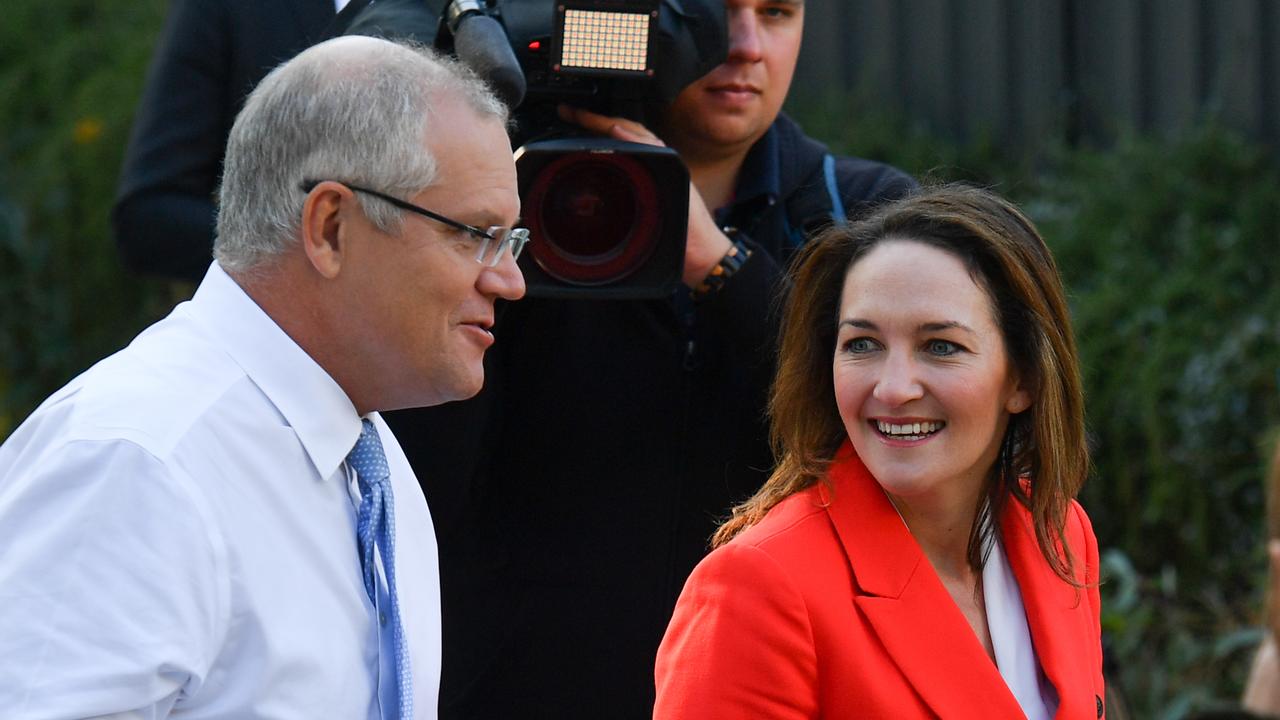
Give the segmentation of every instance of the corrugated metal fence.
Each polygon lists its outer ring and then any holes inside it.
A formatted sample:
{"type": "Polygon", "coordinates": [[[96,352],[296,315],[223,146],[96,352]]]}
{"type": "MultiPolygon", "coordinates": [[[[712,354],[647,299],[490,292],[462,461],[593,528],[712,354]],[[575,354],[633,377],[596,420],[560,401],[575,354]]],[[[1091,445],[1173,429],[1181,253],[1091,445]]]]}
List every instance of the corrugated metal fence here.
{"type": "Polygon", "coordinates": [[[1048,137],[1105,142],[1129,130],[1174,134],[1210,116],[1270,144],[1280,140],[1280,0],[857,0],[809,0],[806,4],[806,34],[792,97],[802,102],[833,93],[857,93],[954,138],[966,138],[984,130],[1005,141],[1033,147],[1048,137]]]}

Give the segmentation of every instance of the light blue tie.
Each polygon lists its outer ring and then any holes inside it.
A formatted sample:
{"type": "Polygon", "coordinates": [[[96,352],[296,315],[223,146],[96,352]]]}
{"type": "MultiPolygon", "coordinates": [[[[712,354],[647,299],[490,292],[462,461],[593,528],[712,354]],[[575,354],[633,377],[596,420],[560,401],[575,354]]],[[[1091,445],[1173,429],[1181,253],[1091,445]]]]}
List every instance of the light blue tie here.
{"type": "Polygon", "coordinates": [[[375,545],[381,555],[386,578],[394,643],[400,718],[406,720],[413,718],[412,675],[406,640],[402,624],[396,586],[394,551],[395,530],[393,493],[389,476],[389,468],[378,432],[370,420],[363,419],[361,435],[347,458],[348,465],[356,472],[362,500],[358,512],[357,532],[365,588],[374,606],[378,605],[375,560],[375,545]]]}

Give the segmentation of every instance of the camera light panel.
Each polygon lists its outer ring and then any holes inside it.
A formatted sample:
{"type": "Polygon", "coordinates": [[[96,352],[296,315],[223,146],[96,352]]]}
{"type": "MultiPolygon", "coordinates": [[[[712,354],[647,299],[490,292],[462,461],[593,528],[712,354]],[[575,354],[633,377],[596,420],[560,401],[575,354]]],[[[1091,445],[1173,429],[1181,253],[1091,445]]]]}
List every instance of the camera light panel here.
{"type": "Polygon", "coordinates": [[[565,68],[607,71],[646,72],[647,67],[651,17],[650,13],[565,9],[563,19],[563,33],[560,65],[565,68]]]}

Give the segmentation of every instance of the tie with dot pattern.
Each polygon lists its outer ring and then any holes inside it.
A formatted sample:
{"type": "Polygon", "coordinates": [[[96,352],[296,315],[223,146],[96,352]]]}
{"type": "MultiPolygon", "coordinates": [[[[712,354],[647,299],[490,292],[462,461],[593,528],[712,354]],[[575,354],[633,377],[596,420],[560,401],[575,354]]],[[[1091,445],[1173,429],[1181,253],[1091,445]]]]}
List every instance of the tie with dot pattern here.
{"type": "Polygon", "coordinates": [[[396,586],[394,551],[395,526],[393,494],[389,476],[389,468],[377,429],[369,419],[363,419],[361,435],[347,458],[348,465],[356,472],[362,500],[358,512],[357,532],[365,588],[372,602],[377,605],[376,571],[374,558],[376,545],[381,555],[387,583],[395,654],[395,665],[398,683],[399,719],[410,720],[413,716],[412,677],[407,645],[402,624],[396,586]]]}

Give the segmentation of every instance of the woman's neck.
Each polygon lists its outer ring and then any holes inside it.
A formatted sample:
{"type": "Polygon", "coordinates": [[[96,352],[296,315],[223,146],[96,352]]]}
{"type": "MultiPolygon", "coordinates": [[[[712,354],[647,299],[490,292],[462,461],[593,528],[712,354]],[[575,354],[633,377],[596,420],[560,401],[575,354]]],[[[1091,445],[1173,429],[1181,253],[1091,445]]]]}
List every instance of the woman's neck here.
{"type": "Polygon", "coordinates": [[[951,498],[945,501],[928,502],[915,498],[908,502],[890,495],[890,499],[931,564],[940,581],[968,623],[989,658],[995,661],[994,647],[986,614],[985,596],[982,585],[982,570],[969,564],[969,541],[977,516],[977,497],[968,503],[951,498]]]}
{"type": "Polygon", "coordinates": [[[977,498],[968,501],[951,498],[935,501],[924,498],[906,499],[889,495],[889,499],[894,505],[918,544],[937,572],[944,580],[963,581],[976,585],[980,577],[980,571],[969,564],[969,542],[977,514],[977,498]]]}

